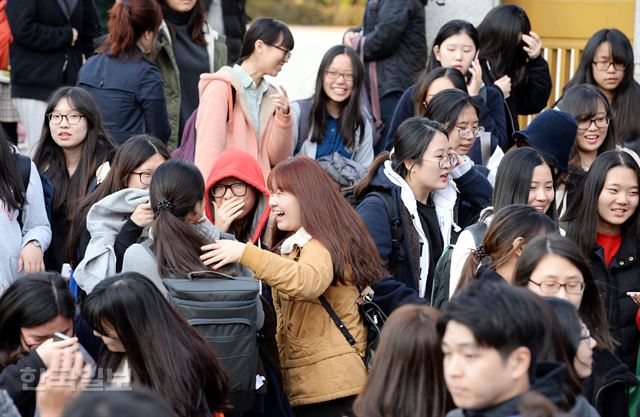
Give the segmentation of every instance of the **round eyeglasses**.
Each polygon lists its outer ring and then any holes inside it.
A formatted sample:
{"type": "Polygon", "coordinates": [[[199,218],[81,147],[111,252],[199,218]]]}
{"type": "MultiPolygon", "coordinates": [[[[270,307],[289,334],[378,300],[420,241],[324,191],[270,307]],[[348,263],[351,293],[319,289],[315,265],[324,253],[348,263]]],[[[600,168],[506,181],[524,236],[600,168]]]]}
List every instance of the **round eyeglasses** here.
{"type": "Polygon", "coordinates": [[[70,125],[74,125],[78,124],[83,117],[86,117],[84,115],[77,113],[64,114],[56,113],[50,113],[46,115],[50,122],[55,125],[59,125],[65,118],[70,125]]]}
{"type": "Polygon", "coordinates": [[[460,158],[457,153],[452,151],[435,160],[424,158],[420,158],[424,161],[437,162],[440,169],[454,168],[460,164],[460,158]]]}
{"type": "Polygon", "coordinates": [[[214,198],[218,198],[222,197],[226,194],[226,190],[230,188],[232,195],[240,197],[246,195],[247,191],[247,184],[242,182],[235,183],[228,185],[224,184],[220,184],[214,185],[211,189],[211,193],[214,198]]]}
{"type": "Polygon", "coordinates": [[[559,292],[560,288],[564,288],[567,293],[572,294],[583,294],[585,287],[585,283],[583,282],[575,281],[562,284],[558,282],[553,281],[549,281],[537,282],[530,279],[529,281],[536,285],[540,287],[541,291],[546,294],[555,294],[559,292]]]}
{"type": "Polygon", "coordinates": [[[131,175],[138,175],[140,183],[144,185],[150,185],[153,174],[154,173],[144,172],[131,172],[131,175]]]}
{"type": "Polygon", "coordinates": [[[475,128],[465,127],[467,128],[461,128],[455,127],[454,130],[457,130],[459,137],[463,139],[472,138],[474,138],[480,136],[485,131],[484,127],[480,126],[479,126],[475,128]]]}

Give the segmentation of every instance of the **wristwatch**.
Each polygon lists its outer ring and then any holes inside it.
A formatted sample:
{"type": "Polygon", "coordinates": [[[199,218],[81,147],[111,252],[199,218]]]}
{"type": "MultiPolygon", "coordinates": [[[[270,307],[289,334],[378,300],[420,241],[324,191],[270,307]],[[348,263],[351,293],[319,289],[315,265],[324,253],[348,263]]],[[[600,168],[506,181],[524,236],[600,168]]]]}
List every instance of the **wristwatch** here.
{"type": "Polygon", "coordinates": [[[27,242],[27,244],[32,243],[35,247],[40,248],[41,248],[41,246],[40,242],[34,239],[35,240],[30,240],[32,241],[27,242]]]}

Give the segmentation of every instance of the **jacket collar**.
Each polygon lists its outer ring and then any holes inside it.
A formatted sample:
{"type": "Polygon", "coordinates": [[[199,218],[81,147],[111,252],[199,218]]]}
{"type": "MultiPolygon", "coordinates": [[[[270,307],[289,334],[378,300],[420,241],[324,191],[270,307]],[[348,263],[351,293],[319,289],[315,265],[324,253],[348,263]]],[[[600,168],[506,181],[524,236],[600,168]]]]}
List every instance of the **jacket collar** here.
{"type": "Polygon", "coordinates": [[[301,228],[288,238],[282,243],[281,250],[281,255],[287,255],[293,252],[296,247],[300,249],[304,247],[312,238],[312,236],[308,234],[304,228],[301,228]]]}

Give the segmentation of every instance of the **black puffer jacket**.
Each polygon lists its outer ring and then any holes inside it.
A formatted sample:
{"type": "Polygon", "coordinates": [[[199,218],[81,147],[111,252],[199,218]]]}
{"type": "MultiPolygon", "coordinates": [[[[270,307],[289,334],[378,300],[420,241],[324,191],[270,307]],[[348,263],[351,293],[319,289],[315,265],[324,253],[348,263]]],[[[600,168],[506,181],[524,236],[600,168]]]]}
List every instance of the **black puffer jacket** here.
{"type": "Polygon", "coordinates": [[[245,10],[246,0],[223,0],[222,3],[224,28],[225,28],[226,43],[228,54],[228,65],[234,65],[239,57],[248,19],[245,10]]]}
{"type": "Polygon", "coordinates": [[[615,353],[630,370],[635,370],[640,337],[636,322],[636,316],[638,307],[626,293],[632,291],[640,291],[640,264],[638,260],[638,243],[635,239],[623,236],[621,245],[608,268],[605,262],[603,249],[599,246],[592,252],[590,259],[595,279],[602,297],[612,335],[620,344],[616,349],[615,353]]]}
{"type": "Polygon", "coordinates": [[[366,7],[363,28],[363,33],[366,38],[364,49],[364,62],[376,61],[379,97],[395,92],[401,93],[414,83],[417,75],[425,67],[427,55],[425,24],[425,6],[428,0],[369,0],[366,7]]]}

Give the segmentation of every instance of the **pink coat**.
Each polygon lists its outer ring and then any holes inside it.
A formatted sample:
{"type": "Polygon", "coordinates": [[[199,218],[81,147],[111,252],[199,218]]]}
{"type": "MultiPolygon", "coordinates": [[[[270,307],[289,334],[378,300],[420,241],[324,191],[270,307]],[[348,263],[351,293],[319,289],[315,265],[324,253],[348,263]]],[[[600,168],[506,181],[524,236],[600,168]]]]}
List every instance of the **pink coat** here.
{"type": "Polygon", "coordinates": [[[224,67],[215,73],[201,75],[199,85],[200,102],[196,122],[196,134],[195,163],[205,178],[209,177],[210,171],[219,155],[227,148],[242,149],[255,157],[266,179],[272,167],[292,154],[293,147],[292,120],[291,114],[284,114],[274,107],[268,95],[276,93],[275,88],[270,85],[261,102],[259,113],[261,130],[257,132],[245,110],[245,92],[231,67],[224,67]],[[229,100],[230,84],[235,90],[235,102],[229,100]],[[228,109],[232,106],[233,110],[227,122],[228,109]]]}

